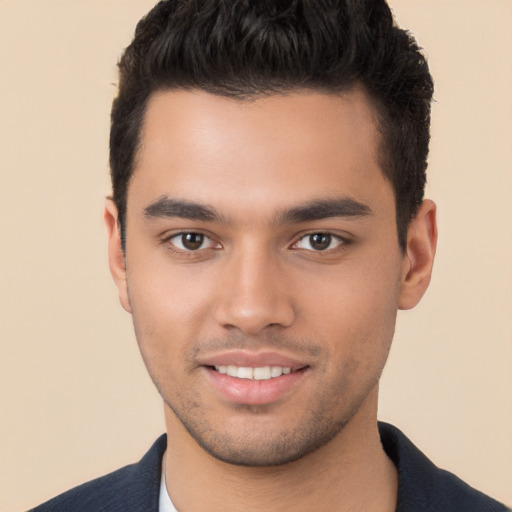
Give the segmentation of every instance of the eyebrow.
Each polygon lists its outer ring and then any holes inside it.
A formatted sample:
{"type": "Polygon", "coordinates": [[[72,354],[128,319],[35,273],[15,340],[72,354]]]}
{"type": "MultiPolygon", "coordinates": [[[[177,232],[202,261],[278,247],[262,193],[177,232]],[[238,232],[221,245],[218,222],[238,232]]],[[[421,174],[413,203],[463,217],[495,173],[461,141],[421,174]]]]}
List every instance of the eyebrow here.
{"type": "MultiPolygon", "coordinates": [[[[345,218],[355,218],[368,216],[373,214],[370,207],[350,197],[334,198],[318,199],[278,212],[274,220],[275,224],[289,224],[313,221],[336,217],[345,218]]],[[[185,200],[172,199],[165,195],[159,198],[144,209],[144,216],[149,219],[176,217],[191,220],[210,222],[227,222],[226,218],[212,207],[185,200]]]]}
{"type": "Polygon", "coordinates": [[[306,222],[338,217],[342,218],[349,217],[357,218],[374,215],[370,207],[350,197],[343,197],[341,198],[328,198],[315,200],[281,212],[277,216],[277,223],[284,224],[306,222]]]}
{"type": "Polygon", "coordinates": [[[177,217],[190,220],[207,221],[212,221],[221,220],[222,216],[214,209],[208,206],[184,200],[180,200],[172,199],[164,195],[159,198],[144,209],[144,213],[145,217],[150,219],[157,218],[168,218],[177,217]]]}

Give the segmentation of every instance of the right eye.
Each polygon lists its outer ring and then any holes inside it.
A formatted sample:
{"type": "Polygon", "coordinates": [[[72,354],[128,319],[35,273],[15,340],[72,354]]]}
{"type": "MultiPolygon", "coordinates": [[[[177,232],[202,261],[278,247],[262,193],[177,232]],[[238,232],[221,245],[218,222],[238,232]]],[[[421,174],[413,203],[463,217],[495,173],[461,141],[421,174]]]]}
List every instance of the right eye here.
{"type": "Polygon", "coordinates": [[[201,233],[191,232],[183,232],[174,235],[167,239],[177,250],[185,252],[200,251],[198,250],[213,248],[217,248],[218,244],[212,240],[212,239],[201,233]]]}

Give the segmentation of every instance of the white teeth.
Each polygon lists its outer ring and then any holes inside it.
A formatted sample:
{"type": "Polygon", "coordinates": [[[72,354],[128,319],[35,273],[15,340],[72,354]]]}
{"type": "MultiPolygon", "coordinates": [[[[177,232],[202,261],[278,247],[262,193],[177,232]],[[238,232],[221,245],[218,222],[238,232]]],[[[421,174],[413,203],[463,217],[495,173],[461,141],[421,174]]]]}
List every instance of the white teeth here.
{"type": "Polygon", "coordinates": [[[237,377],[238,375],[238,371],[237,373],[238,368],[237,367],[232,365],[228,365],[227,368],[227,372],[226,370],[227,375],[231,376],[232,377],[237,377]]]}
{"type": "Polygon", "coordinates": [[[271,370],[269,366],[264,367],[254,368],[253,373],[253,378],[256,380],[267,380],[271,378],[271,370]]]}
{"type": "Polygon", "coordinates": [[[249,367],[238,367],[237,376],[238,378],[253,379],[253,368],[249,367]]]}
{"type": "Polygon", "coordinates": [[[283,368],[274,366],[275,367],[271,367],[271,377],[277,377],[281,376],[284,372],[282,371],[284,370],[283,368]]]}
{"type": "Polygon", "coordinates": [[[239,367],[231,365],[223,366],[225,365],[215,366],[215,369],[222,374],[226,374],[229,376],[244,379],[263,380],[267,380],[289,374],[291,373],[291,367],[270,366],[251,368],[253,367],[239,367]]]}

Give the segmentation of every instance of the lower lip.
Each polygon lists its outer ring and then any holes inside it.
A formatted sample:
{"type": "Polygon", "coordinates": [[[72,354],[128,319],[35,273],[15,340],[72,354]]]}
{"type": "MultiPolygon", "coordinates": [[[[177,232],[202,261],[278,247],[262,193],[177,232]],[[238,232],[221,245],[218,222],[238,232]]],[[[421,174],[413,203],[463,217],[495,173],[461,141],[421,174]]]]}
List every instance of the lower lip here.
{"type": "Polygon", "coordinates": [[[307,372],[307,368],[292,372],[290,374],[265,380],[241,379],[222,374],[209,367],[204,367],[210,381],[214,387],[221,395],[225,399],[233,403],[249,405],[260,405],[269,404],[278,400],[292,391],[305,376],[307,372]]]}

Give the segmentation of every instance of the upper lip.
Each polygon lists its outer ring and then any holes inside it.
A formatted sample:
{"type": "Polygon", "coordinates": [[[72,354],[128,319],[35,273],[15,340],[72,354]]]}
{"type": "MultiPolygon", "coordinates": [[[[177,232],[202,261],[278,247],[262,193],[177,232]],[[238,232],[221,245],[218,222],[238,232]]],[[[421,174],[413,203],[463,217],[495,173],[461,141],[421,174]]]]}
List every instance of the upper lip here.
{"type": "Polygon", "coordinates": [[[269,366],[287,367],[295,371],[308,365],[308,364],[293,357],[275,352],[270,351],[252,352],[241,350],[236,351],[230,350],[231,351],[221,352],[201,359],[199,363],[204,366],[226,366],[230,365],[240,367],[251,367],[255,368],[269,366]]]}

